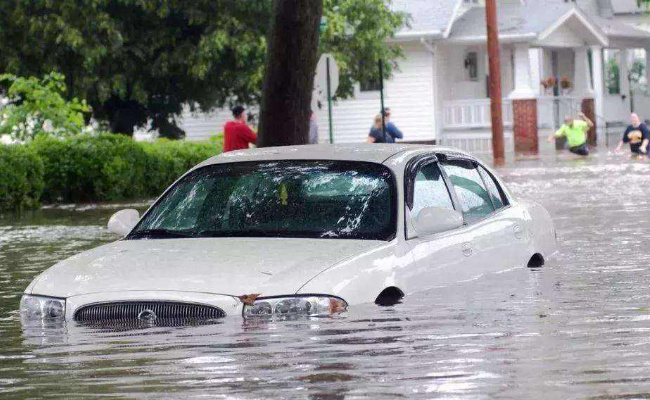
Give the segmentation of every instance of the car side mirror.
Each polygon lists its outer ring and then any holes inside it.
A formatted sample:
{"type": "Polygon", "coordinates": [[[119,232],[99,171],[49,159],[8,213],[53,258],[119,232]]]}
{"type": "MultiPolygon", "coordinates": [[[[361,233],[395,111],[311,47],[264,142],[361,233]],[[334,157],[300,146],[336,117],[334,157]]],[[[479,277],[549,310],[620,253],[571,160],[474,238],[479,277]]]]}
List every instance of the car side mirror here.
{"type": "Polygon", "coordinates": [[[450,231],[462,227],[464,223],[463,216],[460,212],[443,208],[435,207],[427,207],[420,211],[415,220],[415,229],[419,237],[450,231]]]}
{"type": "Polygon", "coordinates": [[[136,225],[140,219],[140,216],[138,211],[134,209],[125,209],[117,212],[111,217],[108,223],[108,230],[112,233],[122,236],[126,236],[136,225]]]}

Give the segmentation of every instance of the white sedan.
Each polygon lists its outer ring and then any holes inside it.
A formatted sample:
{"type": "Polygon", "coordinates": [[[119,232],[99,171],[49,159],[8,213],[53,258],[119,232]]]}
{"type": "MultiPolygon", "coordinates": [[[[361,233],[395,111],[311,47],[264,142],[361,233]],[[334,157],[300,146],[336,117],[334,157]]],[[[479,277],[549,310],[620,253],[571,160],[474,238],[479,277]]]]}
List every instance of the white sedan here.
{"type": "Polygon", "coordinates": [[[46,270],[28,286],[21,301],[21,314],[28,319],[63,319],[89,323],[154,321],[163,322],[216,319],[232,314],[248,317],[305,315],[321,317],[346,311],[349,305],[372,302],[383,305],[394,304],[410,294],[512,268],[539,267],[556,251],[556,232],[548,212],[537,203],[514,199],[496,175],[476,158],[458,150],[433,146],[360,144],[356,145],[304,146],[246,150],[219,155],[200,164],[174,183],[141,218],[136,210],[121,210],[110,219],[108,227],[124,239],[78,254],[46,270]]]}

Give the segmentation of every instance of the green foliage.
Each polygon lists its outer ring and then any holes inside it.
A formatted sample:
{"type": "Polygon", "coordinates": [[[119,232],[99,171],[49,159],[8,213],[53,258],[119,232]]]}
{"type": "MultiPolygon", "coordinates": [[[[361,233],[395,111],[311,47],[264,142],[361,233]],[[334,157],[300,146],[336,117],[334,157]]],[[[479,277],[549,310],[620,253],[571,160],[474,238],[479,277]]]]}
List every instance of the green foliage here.
{"type": "Polygon", "coordinates": [[[95,136],[83,135],[64,140],[42,137],[33,142],[33,147],[44,162],[45,170],[44,176],[46,187],[43,197],[43,202],[83,202],[101,200],[118,200],[126,198],[140,198],[147,194],[142,184],[145,180],[146,154],[138,143],[127,137],[108,134],[95,136]]]}
{"type": "MultiPolygon", "coordinates": [[[[620,67],[616,58],[611,58],[607,61],[606,70],[606,87],[609,94],[620,94],[621,90],[620,85],[620,67]]],[[[644,80],[646,64],[644,60],[636,60],[629,66],[628,75],[628,79],[630,83],[630,86],[633,91],[645,91],[646,86],[641,83],[644,80]]]]}
{"type": "Polygon", "coordinates": [[[100,201],[151,198],[159,195],[172,183],[193,166],[218,153],[221,149],[208,142],[200,143],[161,140],[151,143],[137,142],[123,135],[101,134],[96,136],[84,135],[75,136],[64,139],[42,136],[26,145],[0,146],[0,210],[32,208],[38,206],[39,202],[50,203],[91,202],[100,201]]]}
{"type": "Polygon", "coordinates": [[[606,87],[609,94],[620,94],[620,68],[616,59],[617,58],[612,58],[607,61],[606,72],[606,87]]]}
{"type": "Polygon", "coordinates": [[[154,194],[159,194],[173,182],[188,170],[203,161],[217,154],[217,149],[221,150],[222,146],[218,146],[211,143],[197,143],[173,141],[162,139],[152,143],[142,143],[140,144],[147,155],[148,162],[146,167],[147,175],[145,186],[147,193],[154,194]]]}
{"type": "Polygon", "coordinates": [[[48,134],[56,136],[62,136],[80,133],[85,125],[83,112],[90,112],[86,103],[74,98],[68,102],[63,96],[67,90],[63,75],[56,73],[51,73],[40,79],[34,77],[20,78],[10,74],[0,74],[0,84],[8,84],[6,97],[10,103],[0,110],[0,135],[7,134],[18,140],[27,141],[34,139],[38,134],[48,134]]]}
{"type": "Polygon", "coordinates": [[[642,83],[645,77],[646,65],[646,61],[637,59],[632,64],[629,70],[628,77],[632,90],[637,91],[646,91],[647,85],[642,83]]]}
{"type": "MultiPolygon", "coordinates": [[[[92,107],[95,119],[109,122],[111,131],[132,134],[134,127],[144,127],[148,121],[164,136],[178,137],[184,134],[174,125],[184,106],[205,111],[228,104],[233,99],[246,104],[259,104],[263,76],[266,47],[265,38],[272,10],[272,1],[202,0],[100,0],[81,2],[77,0],[40,1],[26,0],[9,0],[0,7],[0,70],[20,76],[40,76],[54,70],[65,74],[70,96],[86,99],[92,107]]],[[[404,23],[404,16],[390,11],[389,5],[383,0],[325,0],[326,25],[321,40],[321,50],[333,53],[341,67],[341,86],[337,94],[342,98],[351,94],[354,82],[374,76],[376,61],[381,56],[386,62],[388,72],[400,53],[398,48],[389,46],[386,40],[404,23]]]]}
{"type": "Polygon", "coordinates": [[[21,211],[26,209],[38,207],[40,198],[44,187],[43,176],[44,168],[43,163],[33,150],[23,145],[16,145],[4,146],[0,145],[0,212],[7,211],[21,211]]]}
{"type": "Polygon", "coordinates": [[[340,82],[336,97],[345,98],[353,95],[354,83],[369,80],[378,80],[378,59],[384,59],[385,68],[384,75],[389,78],[391,72],[397,65],[397,61],[402,55],[401,48],[387,43],[387,38],[393,37],[401,27],[405,24],[407,16],[403,13],[393,12],[385,0],[324,0],[324,17],[327,25],[321,35],[321,52],[333,54],[340,69],[340,82]]]}

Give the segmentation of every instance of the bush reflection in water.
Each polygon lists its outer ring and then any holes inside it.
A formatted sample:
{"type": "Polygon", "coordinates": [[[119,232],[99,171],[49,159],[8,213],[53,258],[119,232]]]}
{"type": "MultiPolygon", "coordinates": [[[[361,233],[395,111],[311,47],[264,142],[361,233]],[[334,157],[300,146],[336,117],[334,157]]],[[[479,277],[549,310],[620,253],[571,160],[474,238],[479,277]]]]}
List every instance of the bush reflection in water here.
{"type": "Polygon", "coordinates": [[[83,210],[45,210],[20,219],[4,218],[0,223],[0,398],[96,396],[147,397],[151,398],[210,395],[241,398],[412,398],[599,399],[648,398],[650,394],[650,345],[647,338],[650,327],[650,308],[647,287],[650,280],[647,257],[650,217],[650,177],[648,164],[602,154],[584,162],[563,156],[521,163],[501,171],[514,193],[537,199],[547,207],[556,220],[561,249],[560,259],[536,271],[518,269],[407,297],[402,304],[382,308],[371,305],[352,307],[347,315],[338,318],[244,321],[239,317],[223,319],[212,324],[188,326],[97,326],[37,324],[23,328],[15,311],[22,291],[35,275],[58,260],[114,239],[103,227],[114,209],[103,207],[83,210]]]}

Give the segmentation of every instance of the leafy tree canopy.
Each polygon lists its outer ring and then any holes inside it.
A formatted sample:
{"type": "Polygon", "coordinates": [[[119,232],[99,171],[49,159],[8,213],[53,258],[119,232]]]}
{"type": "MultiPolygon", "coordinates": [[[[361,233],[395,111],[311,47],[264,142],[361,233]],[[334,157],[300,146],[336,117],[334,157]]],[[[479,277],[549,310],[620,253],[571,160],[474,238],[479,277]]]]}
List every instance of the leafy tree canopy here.
{"type": "MultiPolygon", "coordinates": [[[[43,76],[53,71],[65,74],[69,97],[85,98],[92,107],[94,118],[107,122],[113,132],[132,134],[134,127],[144,127],[151,120],[151,127],[167,137],[181,137],[184,133],[176,127],[175,119],[186,106],[205,111],[236,101],[247,104],[259,103],[263,76],[266,46],[265,36],[268,28],[272,6],[271,0],[6,0],[0,6],[0,71],[21,76],[43,76]]],[[[334,53],[341,70],[340,98],[351,95],[354,82],[375,76],[376,61],[380,56],[387,61],[387,69],[394,65],[401,52],[385,42],[405,23],[405,16],[391,11],[385,0],[324,0],[326,21],[320,43],[321,51],[334,53]]]]}
{"type": "Polygon", "coordinates": [[[85,126],[84,114],[90,111],[84,100],[80,101],[74,98],[68,102],[63,96],[66,91],[63,75],[56,73],[47,74],[41,81],[35,77],[21,78],[8,74],[0,75],[0,83],[4,82],[8,84],[8,89],[6,94],[8,103],[0,109],[0,134],[9,134],[15,139],[22,141],[30,141],[40,134],[47,134],[61,137],[82,132],[85,126]]]}

